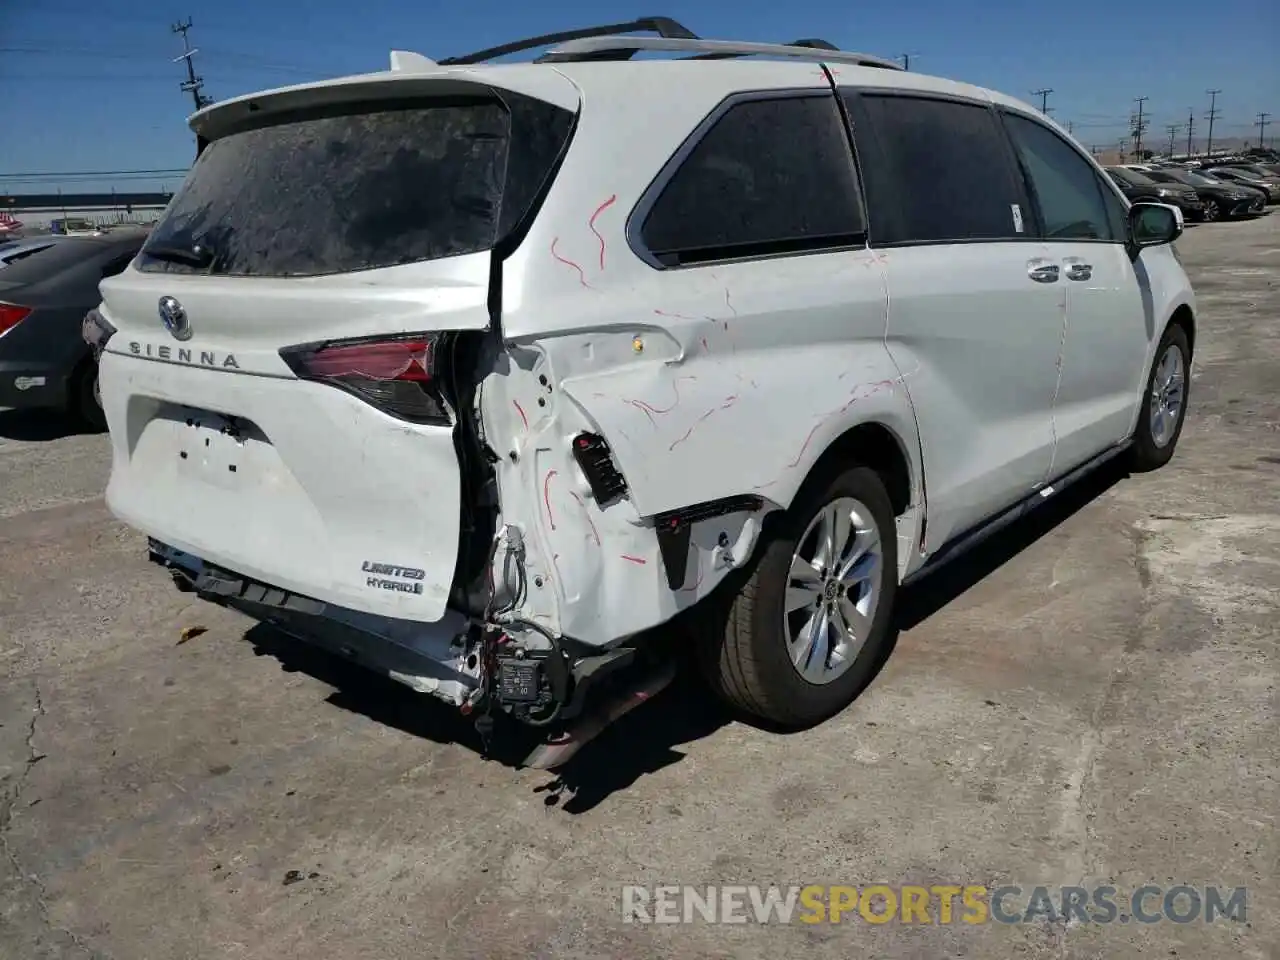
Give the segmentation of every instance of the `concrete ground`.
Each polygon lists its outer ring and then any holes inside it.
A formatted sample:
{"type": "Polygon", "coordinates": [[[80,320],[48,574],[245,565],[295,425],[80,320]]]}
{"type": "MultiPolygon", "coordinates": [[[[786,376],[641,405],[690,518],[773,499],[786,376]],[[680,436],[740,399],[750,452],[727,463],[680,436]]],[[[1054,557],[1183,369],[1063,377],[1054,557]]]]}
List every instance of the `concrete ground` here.
{"type": "Polygon", "coordinates": [[[295,646],[235,614],[190,601],[144,560],[143,539],[110,518],[100,497],[109,467],[105,437],[65,435],[57,419],[0,411],[0,958],[7,958],[522,958],[531,957],[1088,958],[1267,958],[1280,956],[1280,690],[1280,217],[1196,227],[1178,245],[1200,295],[1200,331],[1189,421],[1171,466],[1144,477],[1099,476],[907,599],[899,646],[875,684],[844,714],[811,733],[786,737],[727,720],[685,682],[618,724],[559,777],[482,760],[467,724],[400,689],[295,646]],[[1210,924],[869,925],[645,926],[621,923],[622,883],[874,884],[1036,884],[1248,886],[1247,917],[1210,924]],[[182,627],[208,627],[208,633],[179,645],[182,627]]]}

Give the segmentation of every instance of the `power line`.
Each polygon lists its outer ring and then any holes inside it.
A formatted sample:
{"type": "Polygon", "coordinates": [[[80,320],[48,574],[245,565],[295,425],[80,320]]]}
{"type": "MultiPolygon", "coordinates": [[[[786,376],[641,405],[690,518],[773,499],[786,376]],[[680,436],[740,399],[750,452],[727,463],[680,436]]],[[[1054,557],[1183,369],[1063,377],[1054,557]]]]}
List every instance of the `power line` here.
{"type": "Polygon", "coordinates": [[[1144,118],[1144,107],[1145,103],[1149,98],[1144,96],[1135,99],[1138,109],[1133,129],[1134,152],[1139,160],[1143,160],[1142,140],[1147,124],[1144,118]]]}
{"type": "Polygon", "coordinates": [[[188,33],[192,26],[192,21],[189,16],[185,23],[174,23],[171,28],[173,32],[182,36],[184,48],[184,53],[174,60],[184,60],[186,64],[188,79],[180,84],[180,89],[191,93],[197,111],[213,103],[212,99],[202,94],[204,80],[195,74],[193,63],[193,56],[198,51],[190,47],[188,33]]]}
{"type": "Polygon", "coordinates": [[[1212,156],[1213,136],[1214,125],[1219,112],[1216,108],[1216,96],[1223,91],[1219,89],[1206,91],[1211,97],[1211,106],[1207,115],[1208,125],[1207,142],[1205,151],[1207,156],[1212,156]]]}
{"type": "Polygon", "coordinates": [[[1255,125],[1259,128],[1259,139],[1258,144],[1260,148],[1265,146],[1264,140],[1265,128],[1269,125],[1271,114],[1261,112],[1257,115],[1258,119],[1255,125]]]}
{"type": "Polygon", "coordinates": [[[1047,105],[1047,96],[1055,91],[1050,88],[1045,88],[1031,92],[1035,95],[1041,98],[1041,113],[1047,116],[1051,112],[1047,105]]]}

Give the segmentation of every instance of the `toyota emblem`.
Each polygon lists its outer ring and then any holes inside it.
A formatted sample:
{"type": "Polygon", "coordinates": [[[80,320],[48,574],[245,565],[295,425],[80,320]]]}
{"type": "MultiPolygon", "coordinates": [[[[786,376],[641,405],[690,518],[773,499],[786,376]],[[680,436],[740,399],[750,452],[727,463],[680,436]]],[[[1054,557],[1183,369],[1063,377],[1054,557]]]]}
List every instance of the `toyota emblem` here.
{"type": "Polygon", "coordinates": [[[175,339],[182,341],[189,339],[192,333],[186,312],[180,302],[172,296],[164,296],[159,299],[158,306],[159,317],[165,327],[175,339]]]}

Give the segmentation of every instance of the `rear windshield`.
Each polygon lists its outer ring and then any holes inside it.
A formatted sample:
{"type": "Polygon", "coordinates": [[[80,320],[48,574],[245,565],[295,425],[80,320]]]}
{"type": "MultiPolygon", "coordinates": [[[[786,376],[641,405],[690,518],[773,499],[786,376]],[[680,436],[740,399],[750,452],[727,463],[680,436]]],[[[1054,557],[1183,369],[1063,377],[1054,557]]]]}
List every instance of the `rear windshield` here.
{"type": "Polygon", "coordinates": [[[300,117],[234,133],[213,141],[202,153],[145,246],[139,269],[246,276],[311,276],[379,268],[488,250],[522,224],[556,165],[571,130],[573,115],[561,108],[514,94],[504,94],[505,102],[494,99],[440,100],[300,117]]]}
{"type": "Polygon", "coordinates": [[[1154,185],[1155,181],[1142,173],[1125,168],[1114,168],[1109,171],[1129,184],[1143,186],[1154,185]]]}

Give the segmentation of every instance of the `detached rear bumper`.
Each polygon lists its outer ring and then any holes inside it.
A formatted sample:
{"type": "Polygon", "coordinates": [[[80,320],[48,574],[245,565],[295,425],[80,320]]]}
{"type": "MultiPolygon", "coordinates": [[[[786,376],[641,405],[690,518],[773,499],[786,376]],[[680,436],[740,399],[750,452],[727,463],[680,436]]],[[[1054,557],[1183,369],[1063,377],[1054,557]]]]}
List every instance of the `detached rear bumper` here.
{"type": "Polygon", "coordinates": [[[150,560],[170,570],[179,588],[192,591],[203,599],[233,608],[276,628],[294,639],[319,647],[370,670],[456,706],[468,699],[479,688],[479,665],[467,647],[468,621],[463,615],[450,611],[438,622],[426,624],[367,614],[318,601],[206,564],[203,560],[150,538],[149,542],[150,560]]]}

